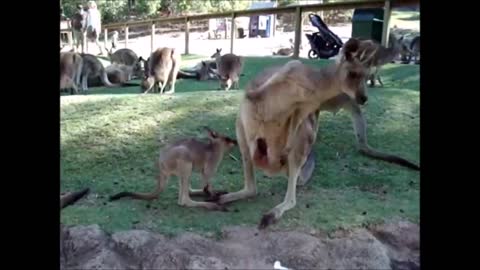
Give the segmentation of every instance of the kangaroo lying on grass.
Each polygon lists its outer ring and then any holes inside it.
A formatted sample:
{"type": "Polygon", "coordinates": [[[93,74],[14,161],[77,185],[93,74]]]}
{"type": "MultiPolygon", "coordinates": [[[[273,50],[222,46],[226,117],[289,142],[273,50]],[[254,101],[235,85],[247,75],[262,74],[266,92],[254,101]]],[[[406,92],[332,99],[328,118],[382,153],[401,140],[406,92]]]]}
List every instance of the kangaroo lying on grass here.
{"type": "Polygon", "coordinates": [[[260,169],[268,175],[272,176],[276,174],[283,173],[288,176],[288,184],[287,191],[284,201],[264,215],[259,225],[260,229],[265,228],[279,219],[284,212],[294,207],[296,203],[296,187],[299,179],[301,185],[306,182],[304,170],[309,170],[312,166],[306,164],[317,136],[320,111],[326,110],[336,111],[343,107],[350,110],[354,119],[354,124],[360,144],[368,149],[366,142],[361,139],[365,134],[366,126],[359,107],[367,101],[365,81],[369,73],[369,64],[378,47],[371,42],[351,39],[343,46],[343,55],[338,61],[320,69],[315,69],[296,60],[290,61],[283,66],[266,69],[247,85],[246,94],[240,105],[240,110],[236,123],[236,134],[243,162],[244,176],[244,188],[237,192],[225,194],[219,197],[219,204],[223,204],[241,199],[255,196],[257,191],[254,168],[260,169]]]}
{"type": "Polygon", "coordinates": [[[241,75],[243,68],[244,58],[233,54],[226,54],[221,57],[221,49],[216,49],[216,52],[210,57],[216,60],[217,71],[220,82],[220,88],[225,90],[229,90],[233,85],[233,88],[239,89],[239,78],[241,75]]]}
{"type": "Polygon", "coordinates": [[[273,55],[289,56],[293,54],[294,48],[294,46],[293,39],[289,39],[290,45],[290,47],[288,48],[280,48],[277,52],[273,52],[273,55]]]}
{"type": "Polygon", "coordinates": [[[81,71],[83,67],[83,61],[82,57],[78,54],[73,52],[64,52],[60,54],[60,89],[62,90],[67,89],[71,89],[71,94],[78,93],[79,80],[81,71]]]}
{"type": "Polygon", "coordinates": [[[203,207],[212,210],[219,210],[226,211],[225,207],[212,202],[199,202],[191,200],[190,196],[206,194],[212,200],[217,200],[219,195],[223,192],[214,192],[210,180],[216,172],[219,165],[223,158],[224,154],[230,151],[237,144],[236,140],[220,134],[206,127],[210,139],[208,143],[203,142],[194,138],[178,140],[164,147],[162,151],[158,162],[159,172],[157,179],[157,186],[154,192],[148,193],[121,192],[110,197],[110,201],[117,200],[123,197],[130,197],[135,199],[148,200],[152,200],[158,198],[159,194],[164,190],[170,176],[174,175],[179,178],[179,191],[178,204],[182,206],[193,207],[203,207]],[[204,190],[194,190],[190,189],[190,178],[193,171],[201,172],[204,190]]]}
{"type": "MultiPolygon", "coordinates": [[[[113,64],[105,68],[107,75],[108,79],[111,83],[120,85],[121,86],[138,86],[138,83],[128,83],[128,82],[132,76],[135,67],[121,64],[113,64]]],[[[102,86],[103,84],[99,77],[92,77],[88,79],[88,86],[102,86]]]]}
{"type": "Polygon", "coordinates": [[[147,61],[144,78],[141,84],[142,93],[147,94],[153,87],[154,91],[163,94],[164,87],[168,84],[170,85],[170,89],[164,94],[171,94],[175,92],[175,84],[181,61],[181,56],[179,52],[173,48],[164,48],[160,48],[153,52],[147,61]]]}
{"type": "Polygon", "coordinates": [[[193,78],[199,80],[199,81],[203,81],[211,79],[217,79],[216,64],[216,62],[212,61],[201,61],[201,62],[192,68],[190,69],[184,69],[179,71],[177,78],[184,78],[189,79],[193,78]]]}

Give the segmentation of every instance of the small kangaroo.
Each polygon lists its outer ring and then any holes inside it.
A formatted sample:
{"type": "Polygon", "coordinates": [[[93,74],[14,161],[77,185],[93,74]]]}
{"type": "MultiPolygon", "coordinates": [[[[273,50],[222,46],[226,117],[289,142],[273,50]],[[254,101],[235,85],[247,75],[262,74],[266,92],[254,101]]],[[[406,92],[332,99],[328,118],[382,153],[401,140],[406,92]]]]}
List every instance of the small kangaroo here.
{"type": "Polygon", "coordinates": [[[162,94],[165,87],[168,83],[170,85],[170,89],[164,94],[171,94],[175,92],[175,84],[181,61],[181,57],[179,52],[173,48],[163,47],[165,48],[160,48],[153,52],[147,60],[147,63],[145,69],[144,78],[141,84],[141,89],[144,94],[148,93],[152,88],[162,94]]]}
{"type": "Polygon", "coordinates": [[[226,211],[226,208],[215,203],[211,202],[200,202],[191,200],[190,196],[206,194],[212,200],[217,200],[220,195],[227,192],[214,192],[210,183],[210,180],[216,172],[219,165],[223,158],[224,154],[230,151],[234,146],[238,145],[236,140],[218,133],[207,127],[203,127],[208,131],[209,142],[203,142],[195,138],[181,139],[165,146],[162,150],[157,164],[159,168],[159,173],[157,177],[157,187],[153,192],[147,193],[121,192],[110,197],[110,201],[118,200],[123,197],[150,201],[158,198],[159,194],[164,190],[168,182],[169,177],[175,174],[179,179],[179,191],[178,204],[182,206],[191,207],[202,207],[211,210],[217,210],[226,211]],[[190,187],[190,178],[193,171],[201,172],[204,190],[192,190],[190,187]]]}
{"type": "Polygon", "coordinates": [[[216,52],[210,57],[216,60],[217,67],[217,71],[220,82],[220,88],[228,91],[233,85],[233,88],[239,89],[239,78],[241,75],[243,69],[243,65],[244,61],[243,57],[233,54],[229,54],[221,55],[221,49],[216,49],[216,52]]]}

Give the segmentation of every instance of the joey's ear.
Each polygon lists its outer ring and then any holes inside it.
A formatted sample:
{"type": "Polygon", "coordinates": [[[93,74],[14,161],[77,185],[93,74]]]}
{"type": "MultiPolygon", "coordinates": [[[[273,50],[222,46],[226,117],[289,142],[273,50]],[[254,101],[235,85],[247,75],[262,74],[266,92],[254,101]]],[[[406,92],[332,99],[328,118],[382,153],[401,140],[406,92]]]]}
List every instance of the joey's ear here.
{"type": "Polygon", "coordinates": [[[218,136],[217,132],[214,131],[209,128],[210,127],[204,126],[204,128],[207,132],[209,137],[213,139],[217,138],[218,136]]]}

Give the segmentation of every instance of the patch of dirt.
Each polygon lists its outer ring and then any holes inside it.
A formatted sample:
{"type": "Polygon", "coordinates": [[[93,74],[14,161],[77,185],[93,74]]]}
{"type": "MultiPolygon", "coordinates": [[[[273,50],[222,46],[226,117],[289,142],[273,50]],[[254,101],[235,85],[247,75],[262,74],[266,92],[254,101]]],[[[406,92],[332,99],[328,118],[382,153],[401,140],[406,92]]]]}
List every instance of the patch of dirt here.
{"type": "Polygon", "coordinates": [[[284,268],[293,269],[419,269],[419,225],[402,221],[372,227],[367,229],[363,228],[335,233],[330,236],[324,235],[318,236],[296,231],[260,231],[251,227],[230,227],[223,230],[221,240],[205,237],[192,233],[185,233],[174,238],[170,238],[143,230],[134,230],[118,232],[111,235],[102,231],[98,225],[66,227],[61,225],[60,232],[61,269],[234,269],[273,269],[274,261],[279,261],[284,268]]]}

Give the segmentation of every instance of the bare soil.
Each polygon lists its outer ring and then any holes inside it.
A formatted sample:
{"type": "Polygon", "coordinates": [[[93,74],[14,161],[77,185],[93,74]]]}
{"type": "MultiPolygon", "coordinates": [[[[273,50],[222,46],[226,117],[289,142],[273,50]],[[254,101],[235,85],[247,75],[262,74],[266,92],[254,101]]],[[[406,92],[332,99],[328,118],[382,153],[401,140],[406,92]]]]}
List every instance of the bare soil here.
{"type": "Polygon", "coordinates": [[[294,231],[259,231],[255,228],[247,227],[231,227],[224,229],[219,239],[201,236],[193,233],[185,233],[172,238],[142,230],[134,230],[118,232],[111,234],[102,231],[98,225],[67,227],[61,225],[61,269],[263,269],[273,269],[274,261],[279,261],[284,268],[292,269],[419,269],[419,225],[408,222],[398,221],[366,228],[359,228],[348,231],[339,231],[329,235],[294,231]]]}

